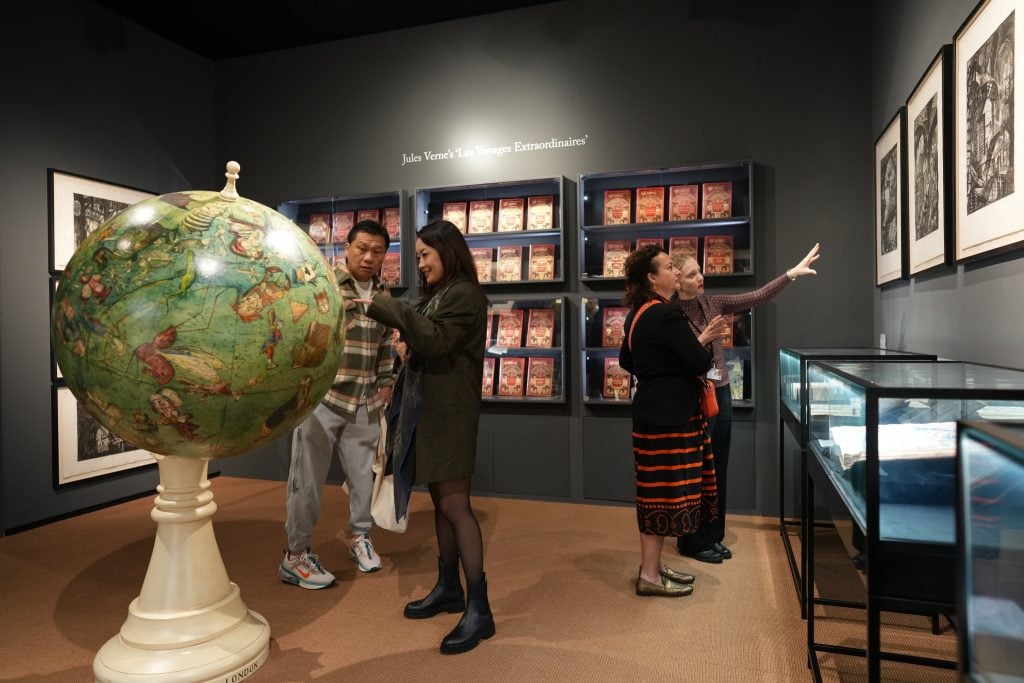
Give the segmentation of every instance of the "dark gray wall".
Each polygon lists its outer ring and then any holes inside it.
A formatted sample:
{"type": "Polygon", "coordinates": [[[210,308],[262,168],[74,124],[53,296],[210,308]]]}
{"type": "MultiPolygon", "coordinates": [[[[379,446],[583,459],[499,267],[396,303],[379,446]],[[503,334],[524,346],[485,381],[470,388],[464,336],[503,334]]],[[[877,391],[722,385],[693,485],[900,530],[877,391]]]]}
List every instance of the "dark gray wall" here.
{"type": "MultiPolygon", "coordinates": [[[[824,255],[817,280],[797,282],[782,298],[757,310],[757,409],[740,415],[733,447],[730,507],[771,513],[777,506],[777,350],[780,345],[867,344],[872,336],[872,245],[863,228],[871,223],[870,14],[832,3],[792,2],[739,12],[738,7],[757,3],[577,2],[573,1],[217,63],[217,157],[242,162],[242,193],[269,204],[297,198],[565,175],[574,180],[580,173],[664,167],[746,158],[756,161],[756,284],[763,283],[797,261],[815,241],[822,241],[824,255]],[[401,164],[403,153],[548,139],[586,136],[587,145],[554,151],[509,154],[498,158],[401,164]]],[[[573,401],[565,410],[553,409],[541,418],[489,407],[482,421],[477,488],[502,493],[593,499],[632,497],[628,411],[595,414],[573,401]]],[[[287,458],[283,445],[275,455],[224,462],[226,472],[279,477],[287,458]]],[[[570,252],[565,290],[571,298],[589,291],[579,283],[575,254],[570,252]]],[[[569,358],[574,378],[579,359],[569,358]]]]}
{"type": "Polygon", "coordinates": [[[48,314],[48,167],[159,192],[208,186],[216,181],[214,155],[214,73],[211,63],[89,3],[40,1],[5,3],[0,39],[0,61],[3,65],[5,94],[0,114],[0,282],[0,531],[153,490],[158,478],[153,469],[57,490],[53,489],[48,314]]]}
{"type": "MultiPolygon", "coordinates": [[[[941,357],[1021,367],[1024,363],[1017,340],[1024,334],[1024,318],[1011,313],[1020,311],[1020,292],[1024,290],[1024,258],[1018,253],[956,267],[876,291],[874,301],[874,339],[884,332],[890,347],[933,353],[941,357]]],[[[955,33],[976,5],[975,0],[903,0],[899,2],[875,2],[873,17],[871,116],[873,136],[877,136],[908,96],[941,46],[952,42],[955,33]]]]}

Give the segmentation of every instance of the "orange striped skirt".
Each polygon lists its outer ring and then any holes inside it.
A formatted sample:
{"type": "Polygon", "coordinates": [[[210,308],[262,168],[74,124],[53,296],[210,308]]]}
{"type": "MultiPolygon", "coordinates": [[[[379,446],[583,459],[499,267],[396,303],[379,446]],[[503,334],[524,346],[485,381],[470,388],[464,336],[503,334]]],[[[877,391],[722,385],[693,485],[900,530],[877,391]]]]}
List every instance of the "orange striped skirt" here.
{"type": "Polygon", "coordinates": [[[634,423],[632,436],[635,467],[637,520],[641,534],[678,537],[695,533],[704,522],[717,519],[717,486],[714,462],[706,421],[697,413],[687,424],[676,426],[657,426],[634,423]]]}

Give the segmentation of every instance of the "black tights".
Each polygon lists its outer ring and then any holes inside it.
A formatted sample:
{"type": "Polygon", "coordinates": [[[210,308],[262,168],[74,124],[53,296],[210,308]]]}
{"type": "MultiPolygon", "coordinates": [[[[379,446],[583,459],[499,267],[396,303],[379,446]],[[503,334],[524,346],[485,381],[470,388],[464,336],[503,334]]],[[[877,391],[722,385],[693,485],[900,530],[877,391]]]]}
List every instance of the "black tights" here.
{"type": "Polygon", "coordinates": [[[430,483],[428,487],[434,507],[435,526],[440,556],[447,564],[461,560],[467,583],[478,583],[483,577],[482,535],[478,522],[470,506],[470,477],[460,479],[430,483]]]}

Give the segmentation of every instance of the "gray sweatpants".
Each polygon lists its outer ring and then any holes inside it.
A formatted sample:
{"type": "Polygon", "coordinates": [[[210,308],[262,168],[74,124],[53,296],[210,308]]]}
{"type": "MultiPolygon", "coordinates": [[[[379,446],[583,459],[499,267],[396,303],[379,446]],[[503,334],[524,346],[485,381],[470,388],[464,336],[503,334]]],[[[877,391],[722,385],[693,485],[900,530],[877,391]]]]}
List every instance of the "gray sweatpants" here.
{"type": "Polygon", "coordinates": [[[360,407],[351,419],[338,413],[321,402],[316,408],[295,430],[292,437],[291,461],[287,489],[287,519],[285,527],[290,551],[299,551],[307,547],[321,512],[322,493],[333,456],[337,454],[348,483],[350,504],[349,529],[353,535],[368,535],[372,526],[372,519],[370,511],[373,477],[372,467],[380,431],[378,420],[369,418],[365,404],[360,407]]]}

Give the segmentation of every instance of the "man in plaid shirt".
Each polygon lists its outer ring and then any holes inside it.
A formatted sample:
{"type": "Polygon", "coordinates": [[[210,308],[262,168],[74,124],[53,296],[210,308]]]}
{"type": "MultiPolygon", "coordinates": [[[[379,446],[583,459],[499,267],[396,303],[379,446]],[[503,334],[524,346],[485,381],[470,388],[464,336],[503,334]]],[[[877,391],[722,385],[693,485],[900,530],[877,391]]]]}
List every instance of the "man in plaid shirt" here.
{"type": "Polygon", "coordinates": [[[372,522],[370,508],[373,479],[372,465],[380,436],[379,419],[390,398],[393,384],[392,330],[366,316],[364,304],[354,304],[353,299],[370,299],[382,288],[378,275],[390,242],[387,231],[376,221],[364,220],[357,223],[348,234],[345,266],[334,269],[338,285],[346,302],[345,320],[346,332],[344,353],[333,385],[321,403],[294,431],[287,491],[287,528],[288,546],[279,569],[280,580],[309,589],[320,589],[332,584],[336,577],[321,566],[317,555],[310,552],[309,541],[320,514],[323,488],[333,457],[337,454],[348,483],[350,502],[349,527],[352,535],[348,554],[362,572],[378,571],[382,564],[369,539],[372,522]]]}

